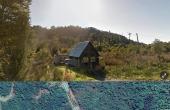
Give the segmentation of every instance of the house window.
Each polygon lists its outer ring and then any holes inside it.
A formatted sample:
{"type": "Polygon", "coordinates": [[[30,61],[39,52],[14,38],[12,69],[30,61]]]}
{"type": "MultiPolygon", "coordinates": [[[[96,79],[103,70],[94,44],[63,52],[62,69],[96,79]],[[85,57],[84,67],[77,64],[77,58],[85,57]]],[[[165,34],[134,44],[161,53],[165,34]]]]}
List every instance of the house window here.
{"type": "Polygon", "coordinates": [[[96,62],[96,58],[95,57],[91,57],[91,62],[96,62]]]}
{"type": "Polygon", "coordinates": [[[85,63],[88,63],[88,57],[83,57],[83,61],[81,62],[85,63]]]}

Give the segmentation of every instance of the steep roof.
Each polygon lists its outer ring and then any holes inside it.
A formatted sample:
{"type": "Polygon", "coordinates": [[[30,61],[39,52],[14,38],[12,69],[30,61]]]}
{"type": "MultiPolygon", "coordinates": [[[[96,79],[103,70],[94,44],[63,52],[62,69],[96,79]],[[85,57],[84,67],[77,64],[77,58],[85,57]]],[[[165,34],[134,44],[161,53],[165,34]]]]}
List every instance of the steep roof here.
{"type": "Polygon", "coordinates": [[[69,56],[74,57],[80,57],[83,52],[90,42],[88,41],[84,41],[86,42],[81,42],[79,43],[70,51],[69,56]]]}

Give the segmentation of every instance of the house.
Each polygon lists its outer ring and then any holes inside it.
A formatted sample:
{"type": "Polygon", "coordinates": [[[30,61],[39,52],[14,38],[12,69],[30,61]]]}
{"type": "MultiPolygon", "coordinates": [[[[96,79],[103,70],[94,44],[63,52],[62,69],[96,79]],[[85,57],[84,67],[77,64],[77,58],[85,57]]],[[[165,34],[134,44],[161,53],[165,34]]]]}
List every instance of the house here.
{"type": "Polygon", "coordinates": [[[93,68],[97,65],[99,64],[99,54],[92,44],[92,43],[88,41],[83,41],[85,42],[81,42],[76,45],[75,46],[70,52],[69,55],[68,54],[70,60],[69,60],[68,64],[72,66],[79,67],[86,67],[93,68]]]}

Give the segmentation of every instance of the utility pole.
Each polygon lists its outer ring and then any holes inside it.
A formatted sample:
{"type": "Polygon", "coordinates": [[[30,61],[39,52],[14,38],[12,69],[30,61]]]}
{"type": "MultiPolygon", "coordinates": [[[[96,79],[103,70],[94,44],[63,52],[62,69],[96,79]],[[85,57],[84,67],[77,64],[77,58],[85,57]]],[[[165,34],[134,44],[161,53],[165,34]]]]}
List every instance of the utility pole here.
{"type": "Polygon", "coordinates": [[[111,33],[109,29],[108,41],[109,41],[109,46],[111,43],[111,33]]]}
{"type": "Polygon", "coordinates": [[[129,35],[129,44],[130,42],[132,33],[127,34],[129,35]]]}
{"type": "Polygon", "coordinates": [[[139,37],[137,32],[136,35],[138,44],[139,42],[139,37]]]}

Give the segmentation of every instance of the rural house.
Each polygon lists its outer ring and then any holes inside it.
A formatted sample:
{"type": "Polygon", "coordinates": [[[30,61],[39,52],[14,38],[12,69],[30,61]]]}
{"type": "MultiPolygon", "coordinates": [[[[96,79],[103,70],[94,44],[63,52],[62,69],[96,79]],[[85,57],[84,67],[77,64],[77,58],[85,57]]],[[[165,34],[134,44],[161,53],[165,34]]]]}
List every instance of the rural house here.
{"type": "Polygon", "coordinates": [[[69,55],[68,54],[70,60],[69,60],[68,64],[72,66],[78,67],[82,66],[80,67],[86,67],[93,68],[97,65],[99,64],[99,54],[92,44],[92,43],[88,41],[83,41],[85,42],[81,42],[76,45],[75,46],[70,52],[69,55]]]}

